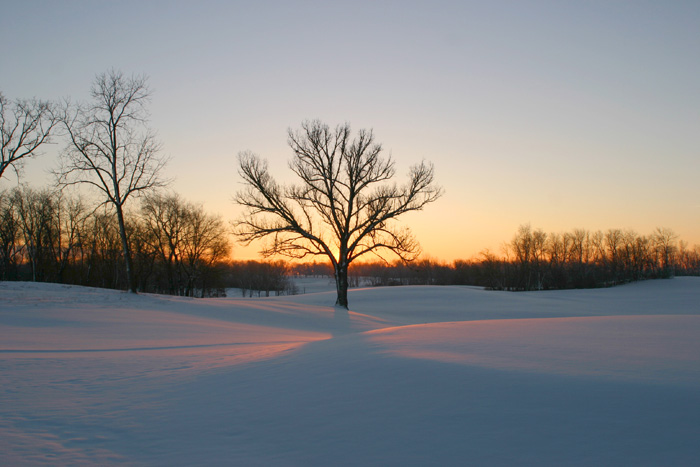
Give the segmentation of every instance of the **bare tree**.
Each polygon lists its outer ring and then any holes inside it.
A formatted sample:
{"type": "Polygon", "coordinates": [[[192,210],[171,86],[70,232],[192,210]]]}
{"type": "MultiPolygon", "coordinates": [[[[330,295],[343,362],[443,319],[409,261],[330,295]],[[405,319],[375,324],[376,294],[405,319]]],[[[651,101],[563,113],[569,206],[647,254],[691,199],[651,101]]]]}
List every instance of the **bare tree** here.
{"type": "Polygon", "coordinates": [[[678,238],[677,234],[669,228],[657,227],[652,235],[652,239],[657,256],[657,264],[659,264],[662,277],[671,277],[674,275],[673,266],[677,252],[676,242],[678,238]]]}
{"type": "Polygon", "coordinates": [[[51,242],[52,232],[57,211],[58,200],[54,193],[48,189],[38,191],[24,185],[21,189],[14,190],[13,195],[19,223],[22,230],[27,258],[31,267],[32,281],[45,281],[49,278],[51,242]]]}
{"type": "Polygon", "coordinates": [[[205,295],[207,274],[215,264],[222,261],[229,255],[230,247],[224,222],[220,217],[207,214],[201,205],[188,204],[186,208],[186,224],[185,241],[183,247],[183,264],[187,280],[186,295],[192,296],[199,284],[202,299],[205,295]]]}
{"type": "Polygon", "coordinates": [[[41,146],[49,141],[50,136],[57,122],[57,118],[51,103],[34,99],[30,100],[17,100],[12,102],[0,92],[0,179],[8,167],[12,167],[18,176],[21,162],[26,158],[37,155],[41,146]]]}
{"type": "Polygon", "coordinates": [[[198,287],[203,297],[206,292],[206,276],[216,263],[223,261],[228,255],[230,249],[225,226],[220,217],[207,214],[202,206],[183,201],[177,194],[168,195],[152,194],[145,198],[142,204],[142,219],[152,247],[157,253],[165,269],[171,294],[193,296],[198,287]]]}
{"type": "Polygon", "coordinates": [[[547,244],[547,234],[540,229],[532,230],[530,224],[525,224],[520,226],[517,233],[507,246],[512,252],[514,256],[514,262],[518,270],[519,283],[516,287],[523,290],[539,290],[543,288],[542,284],[544,271],[543,265],[545,261],[545,257],[547,244]]]}
{"type": "Polygon", "coordinates": [[[136,286],[124,216],[124,207],[129,198],[167,183],[159,175],[167,160],[159,155],[160,146],[153,133],[146,126],[146,104],[149,100],[150,94],[146,78],[142,76],[125,77],[120,71],[112,70],[97,76],[91,90],[91,103],[67,108],[63,119],[69,140],[69,145],[63,155],[63,166],[59,173],[59,181],[63,186],[81,183],[87,184],[97,189],[103,197],[103,204],[111,205],[116,210],[129,290],[136,294],[136,286]]]}
{"type": "Polygon", "coordinates": [[[155,193],[146,196],[141,204],[141,212],[144,226],[148,234],[148,241],[156,252],[164,270],[168,285],[168,294],[180,294],[182,270],[181,266],[182,262],[181,252],[185,234],[185,217],[183,203],[179,196],[175,194],[168,196],[155,193]]]}
{"type": "Polygon", "coordinates": [[[22,230],[21,221],[18,216],[15,192],[17,188],[12,192],[0,192],[0,280],[17,279],[18,267],[22,259],[22,246],[21,242],[22,230]]]}
{"type": "Polygon", "coordinates": [[[299,185],[280,186],[268,172],[267,163],[254,154],[246,152],[239,155],[240,174],[247,188],[235,194],[235,201],[246,208],[244,215],[235,222],[237,237],[246,243],[265,238],[272,240],[261,251],[265,257],[278,254],[290,257],[325,256],[330,260],[335,272],[337,295],[336,305],[347,308],[348,268],[352,261],[368,253],[390,252],[407,261],[416,259],[420,247],[408,229],[398,227],[393,221],[402,214],[421,209],[441,196],[442,190],[434,184],[434,166],[424,162],[411,168],[408,183],[402,187],[385,183],[393,178],[395,171],[393,159],[381,157],[382,146],[375,143],[372,131],[362,130],[352,139],[349,124],[339,125],[333,130],[320,121],[306,121],[299,131],[288,130],[288,142],[294,154],[290,167],[300,181],[299,185]]]}

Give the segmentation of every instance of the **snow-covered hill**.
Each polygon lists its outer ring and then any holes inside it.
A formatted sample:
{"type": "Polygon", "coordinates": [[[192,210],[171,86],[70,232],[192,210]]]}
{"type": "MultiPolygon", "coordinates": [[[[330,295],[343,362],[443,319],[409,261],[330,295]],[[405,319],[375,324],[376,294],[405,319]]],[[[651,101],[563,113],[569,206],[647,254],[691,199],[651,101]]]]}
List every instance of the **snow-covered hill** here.
{"type": "Polygon", "coordinates": [[[522,293],[490,292],[468,287],[404,287],[351,290],[351,312],[333,308],[334,294],[325,293],[262,299],[190,299],[49,284],[0,282],[0,465],[514,465],[693,465],[700,457],[700,278],[680,278],[632,284],[610,289],[522,293]]]}

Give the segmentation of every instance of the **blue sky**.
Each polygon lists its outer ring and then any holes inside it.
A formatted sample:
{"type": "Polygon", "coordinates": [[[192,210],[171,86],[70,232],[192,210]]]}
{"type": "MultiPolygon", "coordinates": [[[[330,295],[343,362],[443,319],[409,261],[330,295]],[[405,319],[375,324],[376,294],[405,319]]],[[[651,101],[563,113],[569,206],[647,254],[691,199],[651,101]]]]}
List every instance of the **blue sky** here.
{"type": "MultiPolygon", "coordinates": [[[[153,93],[150,122],[171,161],[166,174],[176,179],[172,189],[228,219],[238,215],[230,197],[239,189],[235,155],[249,149],[268,159],[275,175],[288,181],[286,131],[307,119],[320,118],[332,126],[348,121],[355,129],[373,128],[377,139],[396,161],[399,183],[410,165],[425,159],[432,161],[446,194],[439,202],[406,219],[428,254],[442,259],[467,258],[487,247],[496,252],[525,222],[549,232],[622,228],[648,234],[657,226],[670,227],[691,244],[700,243],[700,6],[697,1],[533,1],[483,2],[413,1],[298,2],[27,1],[4,4],[0,27],[4,63],[0,70],[0,90],[10,98],[25,97],[86,99],[94,75],[112,68],[148,76],[153,93]]],[[[43,157],[27,162],[24,180],[38,185],[49,180],[44,171],[55,165],[54,146],[43,157]]],[[[235,255],[252,258],[254,251],[236,247],[235,255]]],[[[18,183],[9,178],[0,182],[3,189],[18,183]]]]}

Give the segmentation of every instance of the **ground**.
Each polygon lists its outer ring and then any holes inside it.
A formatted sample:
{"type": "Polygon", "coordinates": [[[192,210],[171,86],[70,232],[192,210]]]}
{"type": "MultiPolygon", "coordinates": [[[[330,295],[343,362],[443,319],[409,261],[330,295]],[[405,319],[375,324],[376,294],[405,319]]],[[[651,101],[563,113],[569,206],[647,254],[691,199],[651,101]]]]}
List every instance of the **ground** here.
{"type": "Polygon", "coordinates": [[[192,299],[48,284],[0,282],[0,465],[432,465],[693,465],[700,456],[700,338],[700,278],[679,278],[637,283],[609,289],[521,293],[491,292],[469,287],[402,287],[350,290],[350,312],[333,306],[333,291],[262,299],[192,299]]]}

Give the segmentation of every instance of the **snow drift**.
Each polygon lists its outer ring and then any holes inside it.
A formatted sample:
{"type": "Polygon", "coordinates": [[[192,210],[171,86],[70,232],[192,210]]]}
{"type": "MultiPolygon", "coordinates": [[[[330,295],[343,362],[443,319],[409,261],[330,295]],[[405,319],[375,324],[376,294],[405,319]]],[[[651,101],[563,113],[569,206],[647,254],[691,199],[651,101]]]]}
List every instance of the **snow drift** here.
{"type": "Polygon", "coordinates": [[[0,282],[0,464],[5,465],[496,465],[689,465],[700,459],[700,338],[700,278],[680,278],[632,284],[610,289],[519,293],[490,292],[468,287],[409,287],[351,290],[351,312],[331,307],[333,293],[262,299],[189,299],[49,284],[0,282]]]}

